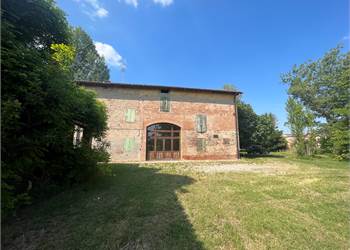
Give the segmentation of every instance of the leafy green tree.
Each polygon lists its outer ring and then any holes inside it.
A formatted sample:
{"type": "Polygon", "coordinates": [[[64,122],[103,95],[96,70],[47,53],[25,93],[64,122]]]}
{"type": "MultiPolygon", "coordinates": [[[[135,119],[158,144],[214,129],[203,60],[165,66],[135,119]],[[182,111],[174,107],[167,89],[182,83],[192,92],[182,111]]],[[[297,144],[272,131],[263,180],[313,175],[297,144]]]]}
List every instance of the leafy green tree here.
{"type": "Polygon", "coordinates": [[[237,91],[237,89],[233,84],[227,83],[228,84],[224,84],[223,89],[226,90],[233,91],[237,91]]]}
{"type": "Polygon", "coordinates": [[[321,121],[326,121],[322,125],[324,133],[320,136],[327,136],[322,142],[331,141],[327,145],[334,154],[341,158],[349,158],[349,131],[350,100],[349,96],[350,80],[350,51],[342,55],[340,45],[326,53],[324,57],[313,62],[312,61],[294,67],[289,73],[282,75],[282,81],[289,85],[288,94],[299,103],[312,112],[316,117],[321,118],[321,121]],[[324,131],[326,128],[328,131],[324,131]]]}
{"type": "Polygon", "coordinates": [[[19,40],[24,44],[29,47],[35,48],[39,51],[43,51],[48,50],[53,43],[59,44],[62,43],[67,44],[70,39],[68,25],[64,12],[56,6],[52,0],[48,0],[44,1],[40,0],[32,1],[27,0],[17,1],[5,0],[1,2],[2,16],[2,22],[6,21],[5,29],[7,29],[9,25],[13,27],[12,31],[18,41],[19,40]]]}
{"type": "Polygon", "coordinates": [[[94,44],[92,40],[86,32],[81,28],[80,27],[72,29],[72,42],[76,52],[76,56],[73,65],[74,79],[77,80],[103,81],[108,81],[110,76],[109,75],[109,70],[105,62],[104,58],[100,56],[97,52],[94,44]]]}
{"type": "Polygon", "coordinates": [[[247,104],[242,101],[238,101],[237,104],[238,116],[239,128],[239,132],[240,146],[242,149],[246,149],[255,144],[255,139],[254,141],[253,135],[255,134],[257,127],[258,120],[258,116],[254,111],[250,104],[247,104]]]}
{"type": "Polygon", "coordinates": [[[260,145],[262,148],[264,153],[269,153],[271,152],[280,150],[285,149],[286,146],[283,139],[282,135],[282,131],[278,130],[277,126],[276,119],[273,114],[269,113],[267,113],[259,116],[257,122],[256,130],[254,134],[253,135],[254,144],[256,145],[260,145]]]}
{"type": "Polygon", "coordinates": [[[72,66],[73,61],[75,56],[75,50],[71,46],[64,44],[51,44],[51,47],[50,47],[53,52],[52,57],[53,60],[57,62],[62,69],[62,70],[66,71],[70,71],[72,66]]]}
{"type": "MultiPolygon", "coordinates": [[[[302,156],[308,153],[306,134],[312,134],[312,128],[315,124],[314,119],[314,115],[305,109],[303,105],[291,97],[289,97],[286,106],[286,110],[288,114],[287,123],[290,129],[293,136],[295,136],[296,140],[294,144],[295,150],[298,156],[302,156]]],[[[310,141],[313,140],[314,136],[311,136],[309,144],[314,145],[314,143],[310,141]]]]}
{"type": "MultiPolygon", "coordinates": [[[[1,162],[2,215],[6,215],[18,205],[28,202],[30,197],[52,185],[61,185],[82,180],[95,170],[96,163],[100,158],[102,148],[91,149],[90,145],[74,148],[72,143],[74,130],[74,124],[80,124],[86,132],[86,136],[92,137],[101,142],[107,126],[105,107],[95,100],[94,93],[81,88],[74,83],[71,64],[73,56],[73,50],[70,44],[69,28],[63,12],[51,0],[32,0],[14,1],[7,0],[2,2],[1,70],[2,92],[1,107],[2,111],[1,122],[2,155],[1,162]]],[[[86,142],[92,138],[85,138],[86,142]]]]}
{"type": "MultiPolygon", "coordinates": [[[[254,111],[251,105],[244,102],[239,98],[236,103],[237,103],[238,118],[239,128],[239,132],[240,148],[246,150],[250,154],[266,154],[274,151],[285,150],[287,146],[287,142],[282,135],[282,131],[278,130],[276,122],[276,118],[271,114],[265,114],[258,116],[254,111]]],[[[225,84],[222,89],[233,91],[237,91],[237,88],[232,84],[225,84]]]]}

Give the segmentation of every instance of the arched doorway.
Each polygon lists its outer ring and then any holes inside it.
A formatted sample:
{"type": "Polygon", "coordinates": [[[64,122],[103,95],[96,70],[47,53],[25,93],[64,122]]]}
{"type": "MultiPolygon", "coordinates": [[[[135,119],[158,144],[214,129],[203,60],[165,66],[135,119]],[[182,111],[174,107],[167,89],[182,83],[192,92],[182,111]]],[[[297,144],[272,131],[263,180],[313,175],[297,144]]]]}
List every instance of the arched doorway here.
{"type": "Polygon", "coordinates": [[[181,128],[173,124],[167,123],[157,123],[147,127],[147,144],[146,148],[147,160],[175,160],[180,159],[180,138],[181,128]]]}

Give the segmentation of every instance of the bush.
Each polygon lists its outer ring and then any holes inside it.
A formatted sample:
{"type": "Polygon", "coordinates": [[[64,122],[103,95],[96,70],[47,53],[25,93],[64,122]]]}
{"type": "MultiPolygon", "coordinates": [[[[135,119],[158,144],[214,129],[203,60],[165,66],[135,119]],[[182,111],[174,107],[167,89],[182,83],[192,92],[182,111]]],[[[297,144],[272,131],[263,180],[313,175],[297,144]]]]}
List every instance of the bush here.
{"type": "Polygon", "coordinates": [[[23,204],[28,204],[32,196],[44,193],[48,190],[56,190],[60,186],[64,186],[83,181],[96,172],[96,162],[107,160],[108,156],[103,139],[107,126],[107,117],[105,105],[96,100],[94,93],[78,86],[74,83],[71,65],[74,58],[74,50],[71,46],[70,30],[63,12],[51,1],[42,0],[32,1],[28,0],[18,1],[11,1],[7,0],[2,3],[1,71],[2,89],[1,107],[3,112],[1,117],[2,161],[1,189],[2,193],[2,215],[6,216],[23,204]],[[83,143],[78,147],[74,147],[73,142],[74,127],[78,123],[84,130],[83,143]],[[101,144],[91,149],[90,142],[93,138],[101,144]]]}

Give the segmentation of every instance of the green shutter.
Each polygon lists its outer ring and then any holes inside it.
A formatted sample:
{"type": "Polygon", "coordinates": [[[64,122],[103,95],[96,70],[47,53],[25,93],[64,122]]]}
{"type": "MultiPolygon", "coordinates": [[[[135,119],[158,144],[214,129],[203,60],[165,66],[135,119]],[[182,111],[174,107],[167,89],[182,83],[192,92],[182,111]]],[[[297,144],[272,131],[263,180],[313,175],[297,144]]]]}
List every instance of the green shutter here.
{"type": "Polygon", "coordinates": [[[170,110],[170,101],[169,94],[167,93],[161,93],[160,98],[160,111],[165,112],[169,112],[170,110]]]}
{"type": "Polygon", "coordinates": [[[207,130],[207,119],[206,115],[197,115],[196,118],[196,129],[198,133],[205,133],[207,130]]]}
{"type": "Polygon", "coordinates": [[[129,152],[133,150],[135,146],[135,139],[133,138],[125,138],[124,143],[124,152],[129,152]]]}
{"type": "Polygon", "coordinates": [[[197,138],[197,152],[202,152],[206,151],[206,142],[205,138],[197,138]]]}
{"type": "Polygon", "coordinates": [[[205,133],[207,130],[207,117],[204,115],[202,115],[201,121],[202,133],[205,133]]]}
{"type": "Polygon", "coordinates": [[[131,122],[135,122],[136,114],[136,110],[134,109],[130,109],[130,108],[126,110],[125,116],[126,122],[133,123],[131,122]]]}

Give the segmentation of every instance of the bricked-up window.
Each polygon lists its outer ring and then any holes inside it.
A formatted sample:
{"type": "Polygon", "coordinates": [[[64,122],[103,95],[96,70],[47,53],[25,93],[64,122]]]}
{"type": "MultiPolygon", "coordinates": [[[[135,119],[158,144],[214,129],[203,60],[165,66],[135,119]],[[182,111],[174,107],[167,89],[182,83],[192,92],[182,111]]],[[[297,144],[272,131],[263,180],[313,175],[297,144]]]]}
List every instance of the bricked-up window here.
{"type": "Polygon", "coordinates": [[[197,145],[197,152],[205,152],[206,150],[206,142],[205,138],[197,138],[197,143],[196,141],[197,145]]]}
{"type": "Polygon", "coordinates": [[[160,111],[163,112],[169,112],[170,110],[170,101],[169,90],[161,90],[160,97],[160,111]]]}
{"type": "Polygon", "coordinates": [[[223,144],[227,144],[225,145],[230,144],[231,140],[228,138],[224,138],[223,140],[223,144]]]}
{"type": "Polygon", "coordinates": [[[124,152],[131,152],[135,147],[135,139],[133,138],[125,138],[124,143],[124,152]]]}
{"type": "Polygon", "coordinates": [[[135,122],[136,114],[136,110],[131,108],[128,108],[125,113],[125,118],[126,122],[131,123],[135,122]]]}
{"type": "Polygon", "coordinates": [[[205,133],[207,130],[207,119],[206,115],[203,115],[201,114],[196,116],[196,129],[198,133],[205,133]]]}

